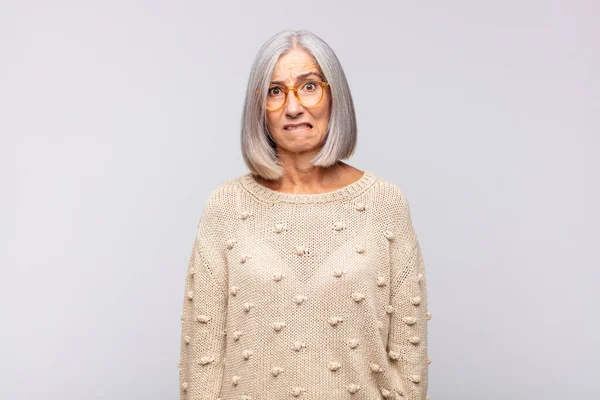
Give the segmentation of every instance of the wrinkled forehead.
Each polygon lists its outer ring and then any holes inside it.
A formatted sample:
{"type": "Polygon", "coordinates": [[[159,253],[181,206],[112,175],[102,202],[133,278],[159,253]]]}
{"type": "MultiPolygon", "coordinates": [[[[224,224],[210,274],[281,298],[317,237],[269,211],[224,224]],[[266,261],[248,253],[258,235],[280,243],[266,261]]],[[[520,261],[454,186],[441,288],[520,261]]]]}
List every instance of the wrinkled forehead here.
{"type": "Polygon", "coordinates": [[[285,82],[286,84],[291,85],[297,82],[297,78],[301,75],[304,75],[308,73],[313,72],[321,76],[320,69],[318,65],[312,59],[298,60],[291,60],[281,59],[276,65],[271,77],[271,81],[285,82]]]}

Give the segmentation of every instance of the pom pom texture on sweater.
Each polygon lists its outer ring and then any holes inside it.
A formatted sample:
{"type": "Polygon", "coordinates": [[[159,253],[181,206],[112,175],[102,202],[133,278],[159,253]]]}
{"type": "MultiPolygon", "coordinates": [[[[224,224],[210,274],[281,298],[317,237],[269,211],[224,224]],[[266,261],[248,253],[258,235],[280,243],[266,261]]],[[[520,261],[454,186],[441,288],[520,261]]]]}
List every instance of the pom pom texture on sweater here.
{"type": "Polygon", "coordinates": [[[185,279],[181,333],[179,372],[180,400],[207,400],[350,399],[381,400],[385,399],[426,400],[428,381],[427,326],[431,317],[428,307],[424,261],[411,218],[407,200],[400,187],[365,170],[361,179],[334,191],[316,194],[294,194],[275,191],[259,184],[250,173],[225,181],[211,192],[201,215],[185,279]]]}

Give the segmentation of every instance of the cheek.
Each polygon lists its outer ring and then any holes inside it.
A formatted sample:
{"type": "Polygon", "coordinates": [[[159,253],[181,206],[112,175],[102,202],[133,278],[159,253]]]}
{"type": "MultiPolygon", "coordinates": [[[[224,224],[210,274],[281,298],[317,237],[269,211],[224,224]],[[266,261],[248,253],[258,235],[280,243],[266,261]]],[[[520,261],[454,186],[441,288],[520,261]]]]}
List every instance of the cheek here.
{"type": "Polygon", "coordinates": [[[319,113],[315,115],[316,119],[319,124],[319,125],[323,125],[325,126],[329,123],[330,113],[329,106],[322,108],[319,113]]]}
{"type": "Polygon", "coordinates": [[[266,116],[266,122],[268,127],[272,130],[271,128],[275,128],[273,127],[277,126],[278,118],[272,113],[267,113],[266,116]]]}
{"type": "Polygon", "coordinates": [[[331,103],[328,98],[323,100],[327,100],[328,101],[324,104],[322,106],[319,110],[317,117],[320,123],[324,124],[328,124],[330,116],[331,110],[331,103]]]}

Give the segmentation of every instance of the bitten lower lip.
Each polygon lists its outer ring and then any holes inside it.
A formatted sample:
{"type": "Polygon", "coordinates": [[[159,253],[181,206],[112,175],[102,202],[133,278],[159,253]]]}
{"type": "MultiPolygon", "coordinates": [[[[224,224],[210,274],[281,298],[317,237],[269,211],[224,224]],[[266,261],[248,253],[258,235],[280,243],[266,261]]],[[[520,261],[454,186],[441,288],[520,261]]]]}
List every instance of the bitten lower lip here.
{"type": "Polygon", "coordinates": [[[312,127],[308,125],[303,125],[299,126],[295,125],[297,126],[284,126],[284,130],[307,130],[312,129],[312,127]]]}

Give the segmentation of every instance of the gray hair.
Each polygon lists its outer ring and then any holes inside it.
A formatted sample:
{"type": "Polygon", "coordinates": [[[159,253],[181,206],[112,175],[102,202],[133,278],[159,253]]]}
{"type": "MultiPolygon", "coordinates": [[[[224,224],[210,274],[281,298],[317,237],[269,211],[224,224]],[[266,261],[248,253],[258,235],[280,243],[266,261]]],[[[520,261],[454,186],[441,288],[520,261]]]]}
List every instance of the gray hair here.
{"type": "Polygon", "coordinates": [[[357,133],[356,117],[350,89],[340,62],[334,52],[327,43],[311,32],[304,30],[284,30],[271,37],[260,49],[254,61],[250,72],[241,121],[241,142],[243,158],[251,173],[267,179],[277,179],[283,175],[283,169],[278,161],[275,143],[268,130],[265,114],[266,97],[273,71],[280,57],[295,48],[302,48],[313,56],[331,90],[331,110],[325,142],[319,152],[311,161],[313,166],[327,167],[333,165],[340,160],[349,158],[355,150],[357,133]]]}

